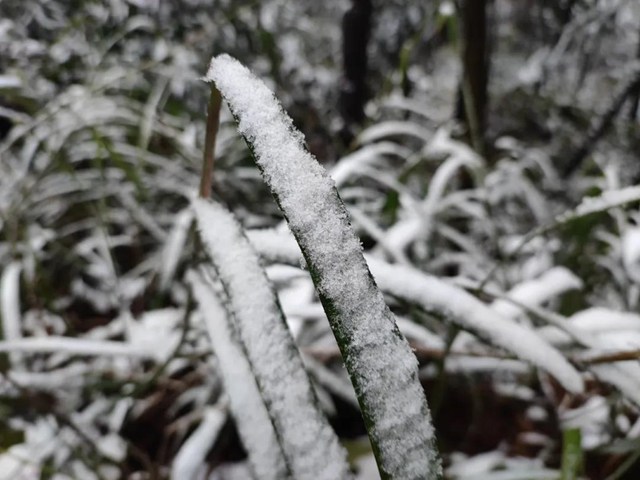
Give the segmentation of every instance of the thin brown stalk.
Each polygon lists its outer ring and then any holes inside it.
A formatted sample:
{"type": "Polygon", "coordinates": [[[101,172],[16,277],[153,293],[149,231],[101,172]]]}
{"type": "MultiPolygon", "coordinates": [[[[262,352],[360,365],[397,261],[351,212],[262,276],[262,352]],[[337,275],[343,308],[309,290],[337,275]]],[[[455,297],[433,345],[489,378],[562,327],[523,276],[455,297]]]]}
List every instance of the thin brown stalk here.
{"type": "MultiPolygon", "coordinates": [[[[441,360],[447,356],[458,357],[466,357],[491,358],[505,360],[516,360],[514,356],[497,352],[464,351],[430,348],[411,342],[409,343],[418,361],[422,364],[432,361],[441,360]]],[[[567,354],[567,358],[575,365],[582,366],[594,365],[636,360],[640,360],[640,349],[634,349],[632,350],[626,350],[607,352],[589,350],[579,353],[567,354]]],[[[304,353],[322,362],[327,362],[341,357],[340,349],[336,348],[316,347],[309,346],[301,348],[304,353]]]]}
{"type": "Polygon", "coordinates": [[[207,198],[211,197],[212,177],[215,156],[215,144],[220,122],[221,95],[218,89],[211,83],[211,92],[207,115],[207,121],[205,139],[203,166],[199,192],[199,196],[203,198],[207,198]]]}
{"type": "Polygon", "coordinates": [[[578,361],[583,363],[592,365],[597,364],[612,363],[626,361],[636,360],[640,359],[640,349],[634,349],[632,350],[625,350],[609,352],[594,353],[586,352],[577,358],[578,361]]]}

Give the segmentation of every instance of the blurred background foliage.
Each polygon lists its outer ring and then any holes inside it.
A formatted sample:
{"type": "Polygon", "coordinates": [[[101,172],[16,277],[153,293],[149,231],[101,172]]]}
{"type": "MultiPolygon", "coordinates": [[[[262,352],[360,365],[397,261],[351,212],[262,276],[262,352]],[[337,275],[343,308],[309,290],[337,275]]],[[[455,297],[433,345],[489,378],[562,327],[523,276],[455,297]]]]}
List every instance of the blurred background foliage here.
{"type": "MultiPolygon", "coordinates": [[[[630,314],[639,326],[640,264],[637,203],[603,209],[550,228],[556,216],[590,197],[631,187],[640,180],[638,104],[640,96],[640,5],[634,0],[291,1],[287,0],[0,0],[0,250],[3,337],[8,341],[54,337],[120,341],[156,354],[142,358],[65,350],[2,354],[0,389],[0,479],[168,478],[175,455],[221,392],[216,364],[183,277],[198,259],[188,205],[199,182],[209,88],[201,81],[212,55],[230,53],[267,81],[306,138],[309,150],[332,172],[367,251],[395,263],[404,263],[466,286],[486,303],[556,268],[568,269],[581,287],[552,286],[535,305],[566,316],[597,308],[630,314]]],[[[586,395],[570,397],[549,377],[498,358],[500,352],[465,332],[461,334],[414,306],[389,298],[395,313],[424,330],[405,332],[414,345],[427,341],[423,383],[434,409],[439,439],[450,478],[557,478],[569,460],[562,458],[562,429],[582,427],[582,438],[565,434],[565,441],[588,452],[578,473],[594,479],[633,478],[640,427],[637,404],[591,376],[586,395]],[[490,363],[448,361],[455,350],[478,349],[490,363]]],[[[279,265],[268,268],[300,346],[318,361],[311,371],[330,419],[356,462],[369,447],[360,440],[364,431],[339,360],[335,358],[308,279],[279,265]]],[[[239,215],[246,228],[277,227],[282,219],[225,109],[217,142],[213,192],[239,215]]],[[[248,478],[242,469],[243,450],[230,419],[207,451],[198,478],[248,478]]],[[[640,348],[636,326],[622,343],[611,340],[610,348],[640,348]]],[[[520,312],[514,319],[542,332],[545,323],[520,312]]],[[[570,344],[563,349],[569,358],[577,348],[570,344]]]]}

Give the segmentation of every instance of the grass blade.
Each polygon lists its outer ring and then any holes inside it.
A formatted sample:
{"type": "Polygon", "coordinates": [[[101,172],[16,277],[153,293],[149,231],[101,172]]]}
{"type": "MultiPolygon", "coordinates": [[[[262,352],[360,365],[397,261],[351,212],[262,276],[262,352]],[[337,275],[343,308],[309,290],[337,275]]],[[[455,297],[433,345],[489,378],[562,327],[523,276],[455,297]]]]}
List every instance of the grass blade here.
{"type": "Polygon", "coordinates": [[[263,175],[301,248],[356,391],[376,459],[383,479],[434,480],[441,477],[441,465],[435,446],[435,436],[425,396],[418,379],[417,362],[407,342],[398,330],[393,316],[376,285],[364,259],[360,243],[349,223],[348,214],[328,174],[305,148],[302,134],[294,129],[291,120],[268,88],[235,59],[224,54],[213,59],[206,79],[214,82],[237,120],[239,130],[246,140],[263,175]]]}
{"type": "Polygon", "coordinates": [[[199,198],[194,200],[194,207],[201,236],[229,299],[238,336],[243,346],[282,447],[284,455],[295,480],[340,480],[349,477],[345,453],[318,406],[314,391],[279,305],[273,289],[259,263],[259,258],[250,245],[234,216],[222,206],[211,201],[199,198]]]}

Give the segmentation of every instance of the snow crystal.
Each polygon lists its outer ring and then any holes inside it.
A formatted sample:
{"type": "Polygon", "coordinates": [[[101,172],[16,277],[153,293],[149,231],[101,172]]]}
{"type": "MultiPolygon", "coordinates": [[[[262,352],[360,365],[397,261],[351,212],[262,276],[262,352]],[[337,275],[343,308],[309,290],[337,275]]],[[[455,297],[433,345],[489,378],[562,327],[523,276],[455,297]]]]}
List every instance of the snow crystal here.
{"type": "MultiPolygon", "coordinates": [[[[264,177],[277,199],[298,242],[304,246],[306,259],[312,267],[317,288],[326,306],[332,306],[334,331],[347,339],[343,354],[362,403],[372,425],[369,434],[379,448],[381,468],[393,476],[409,479],[437,478],[441,471],[434,445],[434,434],[425,397],[417,378],[417,362],[406,341],[399,332],[381,293],[377,290],[362,255],[362,247],[349,224],[348,215],[327,172],[305,149],[303,135],[292,127],[292,122],[268,88],[237,61],[224,54],[212,60],[207,79],[215,82],[239,122],[239,130],[251,146],[264,177]]],[[[248,284],[247,290],[254,292],[255,286],[248,284]]]]}
{"type": "Polygon", "coordinates": [[[259,262],[259,258],[250,245],[233,215],[216,203],[202,199],[194,199],[193,204],[201,235],[229,297],[238,333],[279,437],[286,458],[295,478],[302,480],[332,480],[343,479],[349,476],[344,452],[324,417],[317,407],[311,384],[278,305],[275,294],[259,262]]]}
{"type": "Polygon", "coordinates": [[[225,391],[230,398],[230,407],[243,443],[248,453],[250,462],[256,477],[262,480],[281,480],[286,478],[286,465],[267,410],[263,402],[249,363],[231,328],[225,311],[212,287],[206,284],[201,277],[192,272],[187,277],[192,287],[206,326],[221,371],[225,391]]]}

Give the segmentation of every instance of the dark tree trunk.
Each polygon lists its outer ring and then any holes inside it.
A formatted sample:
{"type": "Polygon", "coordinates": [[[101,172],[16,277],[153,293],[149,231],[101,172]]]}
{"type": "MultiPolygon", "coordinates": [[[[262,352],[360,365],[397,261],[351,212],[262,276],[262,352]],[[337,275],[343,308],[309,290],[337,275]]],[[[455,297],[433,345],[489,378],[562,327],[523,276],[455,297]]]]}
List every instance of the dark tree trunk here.
{"type": "Polygon", "coordinates": [[[367,48],[371,32],[372,0],[351,0],[352,6],[344,15],[342,23],[343,74],[340,86],[340,111],[347,124],[363,122],[364,118],[364,106],[369,97],[366,83],[367,73],[367,48]]]}
{"type": "Polygon", "coordinates": [[[640,69],[636,69],[622,89],[615,95],[609,108],[605,111],[603,115],[598,117],[593,121],[584,138],[574,155],[571,157],[561,173],[563,178],[567,178],[577,171],[581,167],[583,162],[591,153],[596,145],[611,127],[626,101],[630,98],[631,94],[640,88],[640,69]]]}
{"type": "Polygon", "coordinates": [[[462,46],[462,58],[463,76],[459,92],[459,99],[457,109],[457,117],[468,125],[472,145],[480,153],[484,152],[484,136],[487,120],[488,94],[488,85],[490,65],[490,44],[488,19],[489,0],[462,0],[460,11],[460,26],[462,46]]]}
{"type": "MultiPolygon", "coordinates": [[[[640,105],[640,83],[634,87],[634,88],[631,94],[631,106],[629,112],[629,120],[634,122],[637,118],[638,112],[640,105]]],[[[637,58],[640,62],[640,30],[639,32],[639,36],[637,50],[637,58]]]]}
{"type": "Polygon", "coordinates": [[[577,0],[567,0],[563,1],[553,0],[544,0],[544,4],[552,8],[560,27],[566,26],[571,20],[573,16],[573,10],[576,4],[578,3],[577,0]]]}

